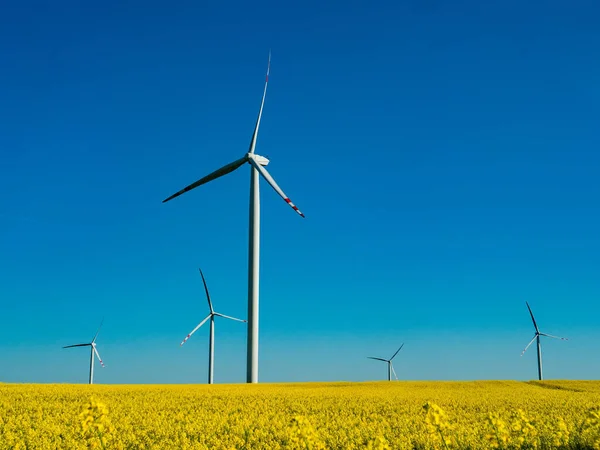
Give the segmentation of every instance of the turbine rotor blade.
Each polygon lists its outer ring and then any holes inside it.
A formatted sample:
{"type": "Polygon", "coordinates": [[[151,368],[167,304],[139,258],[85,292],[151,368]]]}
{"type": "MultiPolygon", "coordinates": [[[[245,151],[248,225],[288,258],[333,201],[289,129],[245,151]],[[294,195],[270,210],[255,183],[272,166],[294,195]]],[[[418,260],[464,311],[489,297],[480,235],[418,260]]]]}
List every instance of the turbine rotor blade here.
{"type": "Polygon", "coordinates": [[[92,346],[97,357],[99,361],[102,366],[102,367],[106,367],[105,366],[96,348],[96,346],[92,346]]]}
{"type": "Polygon", "coordinates": [[[90,343],[85,343],[87,344],[80,344],[70,345],[62,347],[63,349],[66,348],[81,347],[85,346],[89,346],[93,345],[90,343]]]}
{"type": "Polygon", "coordinates": [[[539,330],[535,320],[534,316],[530,307],[527,301],[526,303],[527,307],[531,316],[531,318],[532,320],[537,333],[539,333],[539,330]]]}
{"type": "Polygon", "coordinates": [[[271,186],[284,200],[289,205],[302,217],[305,217],[303,213],[296,207],[280,188],[275,181],[264,167],[259,164],[252,158],[250,158],[249,161],[252,166],[256,168],[259,172],[271,186]]]}
{"type": "Polygon", "coordinates": [[[207,285],[205,278],[201,269],[199,269],[201,275],[205,290],[209,306],[211,314],[212,313],[214,313],[214,311],[211,300],[207,285]]]}
{"type": "Polygon", "coordinates": [[[522,352],[520,356],[524,356],[523,355],[530,346],[535,340],[538,336],[537,332],[536,334],[533,338],[525,348],[522,352]]]}
{"type": "Polygon", "coordinates": [[[373,357],[367,357],[368,359],[372,359],[381,361],[389,363],[389,361],[385,359],[381,358],[373,357]]]}
{"type": "Polygon", "coordinates": [[[403,343],[393,356],[390,359],[390,361],[393,360],[393,359],[398,353],[402,348],[404,344],[405,343],[403,343]]]}
{"type": "Polygon", "coordinates": [[[92,341],[92,343],[94,343],[102,326],[104,320],[104,316],[101,321],[101,323],[92,341]]]}
{"type": "Polygon", "coordinates": [[[162,201],[164,203],[201,185],[220,177],[229,173],[237,169],[248,160],[247,156],[244,157],[224,166],[208,175],[195,182],[191,184],[162,201]]]}
{"type": "Polygon", "coordinates": [[[391,369],[397,381],[398,379],[397,375],[393,367],[393,363],[392,365],[390,361],[391,369]]]}
{"type": "Polygon", "coordinates": [[[207,317],[196,326],[185,338],[180,344],[181,347],[198,329],[214,314],[210,313],[207,317]]]}
{"type": "Polygon", "coordinates": [[[270,69],[271,56],[271,52],[269,51],[268,65],[267,70],[264,89],[260,107],[257,119],[251,140],[248,152],[253,155],[255,149],[259,128],[263,110],[267,89],[268,84],[268,80],[270,69]]]}
{"type": "Polygon", "coordinates": [[[246,323],[247,321],[248,320],[244,320],[236,318],[219,313],[216,313],[215,311],[214,315],[217,316],[232,320],[246,323]]]}
{"type": "Polygon", "coordinates": [[[563,340],[568,340],[568,338],[560,337],[552,335],[551,335],[544,333],[540,333],[540,335],[552,338],[563,340]]]}

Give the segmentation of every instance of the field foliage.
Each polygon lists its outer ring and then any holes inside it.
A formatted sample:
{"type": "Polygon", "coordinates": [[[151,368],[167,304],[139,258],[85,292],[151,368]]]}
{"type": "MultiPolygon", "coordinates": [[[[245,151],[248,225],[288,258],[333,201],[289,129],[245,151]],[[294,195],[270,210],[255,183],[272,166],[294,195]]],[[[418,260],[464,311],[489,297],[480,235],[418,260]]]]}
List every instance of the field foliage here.
{"type": "Polygon", "coordinates": [[[0,384],[0,449],[73,449],[96,448],[119,449],[452,449],[524,448],[600,449],[600,382],[586,381],[513,382],[508,381],[482,382],[394,382],[227,385],[40,385],[0,384]]]}

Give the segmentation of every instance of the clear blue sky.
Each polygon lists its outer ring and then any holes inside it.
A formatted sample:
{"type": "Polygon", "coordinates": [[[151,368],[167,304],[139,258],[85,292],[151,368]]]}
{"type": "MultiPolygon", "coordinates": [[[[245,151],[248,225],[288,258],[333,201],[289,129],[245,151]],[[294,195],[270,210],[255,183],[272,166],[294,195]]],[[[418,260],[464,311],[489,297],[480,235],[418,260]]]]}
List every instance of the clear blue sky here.
{"type": "MultiPolygon", "coordinates": [[[[257,151],[271,160],[268,170],[307,217],[301,220],[263,181],[262,186],[260,381],[369,380],[386,377],[385,365],[365,356],[389,357],[403,341],[407,344],[394,362],[400,379],[530,379],[536,376],[534,348],[518,357],[534,333],[524,301],[529,301],[543,332],[570,337],[570,341],[543,341],[546,378],[599,378],[600,282],[600,58],[599,5],[595,1],[493,2],[468,1],[348,2],[235,2],[137,2],[92,4],[84,2],[5,2],[0,8],[0,341],[0,382],[87,382],[88,351],[60,347],[90,340],[103,316],[106,320],[97,342],[107,367],[96,371],[97,383],[206,382],[208,327],[197,332],[182,349],[178,343],[208,312],[197,267],[203,267],[217,311],[246,319],[249,168],[244,168],[163,205],[164,197],[246,153],[262,92],[268,50],[272,49],[272,69],[257,151]]],[[[216,382],[245,382],[246,328],[242,324],[221,320],[216,323],[216,382]]]]}

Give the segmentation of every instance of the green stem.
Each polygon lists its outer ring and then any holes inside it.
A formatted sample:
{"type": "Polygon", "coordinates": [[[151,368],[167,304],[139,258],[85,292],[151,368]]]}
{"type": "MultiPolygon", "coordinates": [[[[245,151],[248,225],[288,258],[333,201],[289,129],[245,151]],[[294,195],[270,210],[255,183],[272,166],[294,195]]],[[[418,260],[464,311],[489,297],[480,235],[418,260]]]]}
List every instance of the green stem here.
{"type": "Polygon", "coordinates": [[[98,431],[98,436],[102,449],[105,450],[106,448],[103,443],[102,438],[102,432],[98,431]]]}
{"type": "Polygon", "coordinates": [[[445,449],[448,450],[448,447],[445,441],[444,436],[440,427],[438,426],[437,428],[439,433],[441,437],[441,439],[445,449]]]}
{"type": "Polygon", "coordinates": [[[499,435],[499,431],[496,425],[492,423],[492,426],[495,432],[497,440],[499,450],[504,448],[500,440],[499,435]]]}

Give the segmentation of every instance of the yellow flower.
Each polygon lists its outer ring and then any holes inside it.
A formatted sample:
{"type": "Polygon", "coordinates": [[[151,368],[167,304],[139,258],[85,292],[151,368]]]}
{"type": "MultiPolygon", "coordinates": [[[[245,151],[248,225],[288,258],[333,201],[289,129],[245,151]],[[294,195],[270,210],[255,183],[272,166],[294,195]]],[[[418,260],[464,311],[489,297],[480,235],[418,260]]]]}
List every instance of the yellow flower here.
{"type": "Polygon", "coordinates": [[[108,408],[103,403],[99,402],[92,396],[89,402],[83,406],[80,415],[82,432],[85,440],[89,448],[105,448],[107,444],[107,437],[113,429],[108,418],[108,408]]]}
{"type": "Polygon", "coordinates": [[[435,441],[439,439],[445,448],[449,448],[453,444],[453,440],[450,434],[452,427],[444,411],[437,405],[427,401],[423,406],[423,408],[426,412],[426,416],[425,420],[431,439],[435,441]]]}
{"type": "Polygon", "coordinates": [[[510,431],[509,431],[505,421],[501,419],[498,413],[489,413],[487,418],[490,425],[492,429],[492,433],[486,434],[486,438],[492,448],[497,448],[502,449],[506,447],[509,441],[510,435],[510,431]]]}
{"type": "Polygon", "coordinates": [[[383,436],[379,435],[373,439],[368,442],[367,446],[367,450],[391,450],[391,448],[388,442],[383,436]]]}
{"type": "Polygon", "coordinates": [[[569,441],[570,436],[570,432],[566,423],[562,417],[558,418],[557,428],[554,433],[552,437],[552,442],[554,447],[567,446],[569,441]]]}
{"type": "Polygon", "coordinates": [[[327,448],[319,438],[317,433],[308,420],[303,416],[298,415],[293,418],[290,431],[289,432],[291,448],[305,449],[310,450],[319,450],[327,448]]]}

